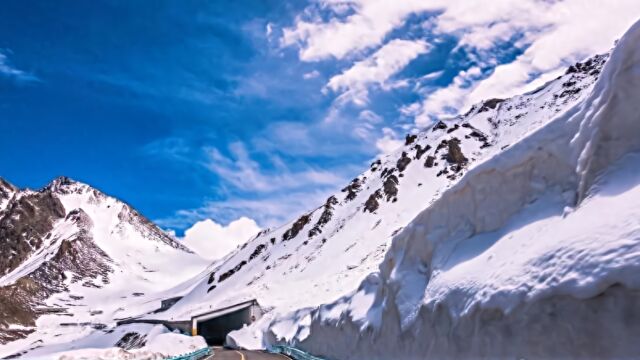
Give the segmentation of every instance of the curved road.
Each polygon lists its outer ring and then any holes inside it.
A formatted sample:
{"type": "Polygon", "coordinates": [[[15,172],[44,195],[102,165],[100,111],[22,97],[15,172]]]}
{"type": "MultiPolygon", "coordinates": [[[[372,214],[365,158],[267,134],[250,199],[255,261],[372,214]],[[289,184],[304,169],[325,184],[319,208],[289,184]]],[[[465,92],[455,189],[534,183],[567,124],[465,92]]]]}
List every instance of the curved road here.
{"type": "Polygon", "coordinates": [[[257,351],[236,350],[226,349],[219,347],[215,347],[211,349],[214,351],[214,355],[208,357],[203,360],[278,360],[291,359],[285,355],[277,354],[273,354],[257,351]]]}

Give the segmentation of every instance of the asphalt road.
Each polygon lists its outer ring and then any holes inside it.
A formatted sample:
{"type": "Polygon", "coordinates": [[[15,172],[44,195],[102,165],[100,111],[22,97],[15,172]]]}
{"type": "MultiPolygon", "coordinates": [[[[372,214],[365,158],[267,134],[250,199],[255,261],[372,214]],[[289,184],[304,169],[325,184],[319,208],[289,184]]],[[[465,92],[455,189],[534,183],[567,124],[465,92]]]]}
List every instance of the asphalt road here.
{"type": "Polygon", "coordinates": [[[258,351],[232,350],[219,347],[212,348],[215,354],[204,359],[207,360],[278,360],[291,359],[285,355],[277,354],[271,354],[258,351]]]}

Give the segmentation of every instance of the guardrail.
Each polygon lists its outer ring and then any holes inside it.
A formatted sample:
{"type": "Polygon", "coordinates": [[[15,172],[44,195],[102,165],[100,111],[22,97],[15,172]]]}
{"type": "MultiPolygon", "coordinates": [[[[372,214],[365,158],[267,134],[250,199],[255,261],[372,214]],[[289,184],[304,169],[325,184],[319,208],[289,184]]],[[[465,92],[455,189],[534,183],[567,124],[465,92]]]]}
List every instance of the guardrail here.
{"type": "Polygon", "coordinates": [[[202,358],[211,354],[212,354],[212,350],[211,349],[207,347],[207,348],[200,349],[193,352],[181,355],[165,358],[168,360],[198,360],[202,358]]]}
{"type": "Polygon", "coordinates": [[[286,355],[290,357],[295,360],[326,360],[321,358],[314,356],[306,352],[296,348],[284,345],[275,345],[268,349],[269,352],[281,354],[286,355]]]}

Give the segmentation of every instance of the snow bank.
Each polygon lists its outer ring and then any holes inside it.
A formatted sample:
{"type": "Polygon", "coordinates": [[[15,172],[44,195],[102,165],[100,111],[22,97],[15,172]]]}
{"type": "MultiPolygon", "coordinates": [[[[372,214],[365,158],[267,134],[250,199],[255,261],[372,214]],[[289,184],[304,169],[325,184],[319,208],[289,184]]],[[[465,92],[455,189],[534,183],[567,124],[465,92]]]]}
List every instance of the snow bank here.
{"type": "MultiPolygon", "coordinates": [[[[137,324],[118,327],[107,334],[92,334],[82,339],[56,345],[45,346],[29,353],[29,358],[42,360],[49,359],[69,360],[92,359],[116,360],[125,359],[147,360],[164,359],[169,356],[174,356],[189,353],[207,347],[206,341],[200,336],[194,337],[173,333],[163,326],[159,325],[137,324]],[[115,346],[126,335],[139,334],[138,345],[133,345],[133,349],[126,350],[115,346]]],[[[129,343],[123,347],[131,347],[133,343],[129,343]]]]}
{"type": "Polygon", "coordinates": [[[640,285],[640,204],[640,157],[632,152],[640,150],[640,31],[637,22],[620,41],[589,96],[524,139],[472,169],[455,185],[446,191],[396,236],[378,271],[365,279],[358,290],[334,302],[310,311],[300,311],[274,320],[268,327],[265,343],[289,341],[315,354],[330,358],[353,359],[492,357],[622,357],[640,353],[635,336],[640,328],[640,285]]]}

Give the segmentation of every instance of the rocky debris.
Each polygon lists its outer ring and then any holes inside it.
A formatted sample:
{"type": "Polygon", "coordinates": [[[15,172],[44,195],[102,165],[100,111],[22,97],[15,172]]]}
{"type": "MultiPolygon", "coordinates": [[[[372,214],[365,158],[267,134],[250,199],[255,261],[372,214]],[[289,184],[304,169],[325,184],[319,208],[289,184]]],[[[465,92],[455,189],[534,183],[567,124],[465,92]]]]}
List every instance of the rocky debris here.
{"type": "Polygon", "coordinates": [[[356,198],[357,194],[361,189],[361,182],[359,178],[354,178],[350,184],[341,190],[343,192],[347,192],[347,194],[345,198],[345,201],[350,201],[356,198]]]}
{"type": "Polygon", "coordinates": [[[431,149],[431,146],[427,144],[424,148],[419,144],[418,143],[415,147],[416,152],[415,157],[415,159],[419,160],[427,151],[431,149]]]}
{"type": "Polygon", "coordinates": [[[405,138],[405,146],[407,146],[411,144],[417,139],[417,135],[413,134],[407,134],[405,138]]]}
{"type": "Polygon", "coordinates": [[[215,277],[216,273],[214,270],[210,275],[208,279],[207,284],[210,284],[214,282],[215,281],[215,277]]]}
{"type": "Polygon", "coordinates": [[[218,282],[220,283],[227,279],[237,272],[248,263],[244,260],[239,263],[233,268],[220,275],[218,282]]]}
{"type": "Polygon", "coordinates": [[[432,129],[432,131],[441,130],[443,130],[447,128],[447,126],[444,122],[440,121],[438,121],[438,122],[432,129]]]}
{"type": "Polygon", "coordinates": [[[16,187],[2,178],[0,178],[0,203],[7,200],[11,199],[13,196],[18,190],[16,187]]]}
{"type": "Polygon", "coordinates": [[[399,172],[403,172],[411,161],[411,159],[412,158],[408,157],[407,153],[403,151],[400,158],[398,160],[396,164],[396,166],[399,171],[399,172]]]}
{"type": "Polygon", "coordinates": [[[312,229],[309,231],[308,236],[311,237],[318,235],[322,232],[322,227],[330,221],[333,215],[334,206],[338,204],[338,199],[334,196],[330,196],[327,200],[324,205],[324,209],[320,217],[312,229]]]}
{"type": "Polygon", "coordinates": [[[129,350],[138,349],[144,347],[146,343],[146,335],[141,334],[136,332],[128,332],[120,339],[119,339],[115,346],[121,348],[125,350],[129,350]]]}
{"type": "Polygon", "coordinates": [[[372,172],[374,172],[378,170],[378,168],[381,164],[381,160],[379,159],[375,160],[377,161],[372,162],[371,166],[370,167],[372,172]]]}
{"type": "Polygon", "coordinates": [[[446,158],[449,163],[462,164],[466,163],[468,161],[462,152],[460,146],[460,141],[456,138],[452,138],[448,143],[448,152],[446,158]]]}
{"type": "Polygon", "coordinates": [[[570,66],[564,74],[576,74],[580,73],[587,74],[594,76],[599,74],[600,70],[606,61],[610,54],[600,54],[588,59],[584,62],[578,62],[575,64],[570,66]]]}
{"type": "Polygon", "coordinates": [[[435,150],[435,154],[437,154],[439,150],[443,149],[448,147],[448,142],[450,142],[446,139],[443,139],[438,145],[435,150]]]}
{"type": "Polygon", "coordinates": [[[367,212],[373,213],[379,208],[379,204],[378,200],[383,198],[380,190],[379,189],[372,193],[366,201],[364,205],[364,209],[363,212],[367,212]]]}
{"type": "Polygon", "coordinates": [[[250,261],[251,261],[261,254],[267,247],[267,245],[265,244],[259,244],[250,255],[249,260],[250,261]]]}
{"type": "Polygon", "coordinates": [[[385,168],[381,173],[381,177],[383,178],[387,176],[391,175],[398,169],[394,168],[390,168],[392,169],[385,168]]]}
{"type": "Polygon", "coordinates": [[[292,239],[295,238],[304,227],[304,226],[310,222],[311,218],[310,214],[305,214],[295,221],[291,228],[287,230],[283,233],[282,238],[283,241],[287,241],[292,239]]]}
{"type": "Polygon", "coordinates": [[[435,157],[433,156],[427,156],[426,160],[424,164],[425,167],[430,168],[434,166],[435,161],[435,157]]]}
{"type": "Polygon", "coordinates": [[[480,113],[488,111],[491,109],[495,109],[498,105],[499,104],[505,101],[504,99],[495,98],[484,101],[481,107],[478,111],[478,113],[480,113]]]}
{"type": "Polygon", "coordinates": [[[399,182],[398,178],[394,175],[390,175],[385,181],[383,185],[383,190],[386,197],[387,201],[389,201],[397,196],[398,192],[398,187],[399,182]]]}

